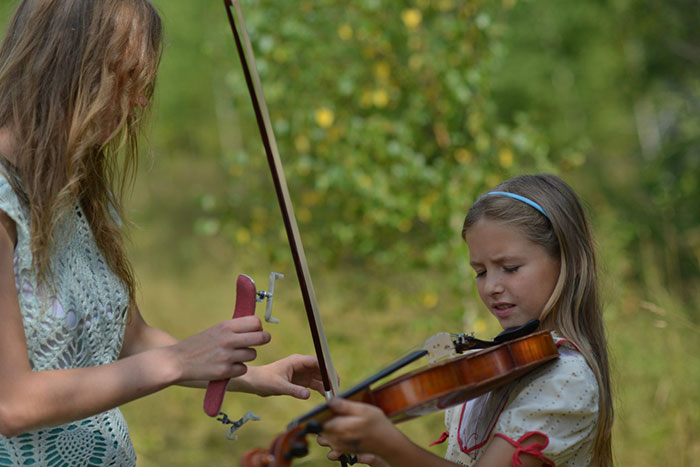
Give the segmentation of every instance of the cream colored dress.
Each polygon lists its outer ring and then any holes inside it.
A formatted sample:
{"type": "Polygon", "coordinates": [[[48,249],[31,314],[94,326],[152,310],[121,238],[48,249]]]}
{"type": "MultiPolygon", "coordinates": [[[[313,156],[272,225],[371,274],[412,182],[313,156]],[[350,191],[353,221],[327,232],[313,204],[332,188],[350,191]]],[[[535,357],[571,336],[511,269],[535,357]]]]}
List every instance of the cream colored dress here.
{"type": "Polygon", "coordinates": [[[445,416],[447,430],[443,436],[448,442],[446,459],[467,466],[473,465],[495,437],[501,437],[517,448],[512,465],[519,465],[517,459],[524,451],[541,459],[544,465],[569,466],[593,466],[593,450],[598,413],[598,386],[594,375],[582,356],[570,342],[554,337],[561,355],[558,359],[539,368],[507,386],[455,407],[448,409],[445,416]],[[520,445],[535,434],[543,435],[546,441],[529,447],[520,445]]]}

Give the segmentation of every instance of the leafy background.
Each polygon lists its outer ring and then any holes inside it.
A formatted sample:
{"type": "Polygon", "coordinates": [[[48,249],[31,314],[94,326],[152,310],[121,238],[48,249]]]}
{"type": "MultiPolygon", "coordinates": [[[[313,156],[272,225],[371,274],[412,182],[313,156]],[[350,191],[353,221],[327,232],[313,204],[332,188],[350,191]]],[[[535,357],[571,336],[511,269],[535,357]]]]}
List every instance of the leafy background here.
{"type": "MultiPolygon", "coordinates": [[[[547,2],[543,0],[385,0],[272,2],[268,0],[246,0],[243,7],[335,365],[346,389],[441,330],[493,335],[499,330],[478,302],[459,232],[464,212],[479,193],[503,179],[526,171],[558,173],[581,194],[597,232],[616,400],[614,448],[617,465],[700,466],[700,344],[700,265],[699,112],[700,8],[695,0],[547,2]]],[[[270,270],[287,276],[276,286],[275,313],[283,323],[269,326],[274,341],[258,353],[263,363],[293,352],[312,353],[298,286],[244,81],[221,2],[155,1],[166,23],[167,44],[158,82],[148,144],[130,206],[136,225],[131,231],[133,256],[140,281],[140,305],[148,321],[184,338],[230,315],[236,274],[248,273],[265,289],[270,270]]],[[[235,465],[245,449],[267,446],[289,421],[320,402],[229,394],[224,407],[232,418],[252,409],[264,419],[244,426],[237,441],[225,440],[225,428],[202,414],[200,391],[174,388],[124,407],[141,465],[235,465]]],[[[440,413],[400,425],[415,442],[426,446],[444,430],[440,413]]],[[[327,465],[322,448],[315,447],[298,465],[327,465]]],[[[3,0],[1,13],[8,18],[15,2],[3,0]]]]}

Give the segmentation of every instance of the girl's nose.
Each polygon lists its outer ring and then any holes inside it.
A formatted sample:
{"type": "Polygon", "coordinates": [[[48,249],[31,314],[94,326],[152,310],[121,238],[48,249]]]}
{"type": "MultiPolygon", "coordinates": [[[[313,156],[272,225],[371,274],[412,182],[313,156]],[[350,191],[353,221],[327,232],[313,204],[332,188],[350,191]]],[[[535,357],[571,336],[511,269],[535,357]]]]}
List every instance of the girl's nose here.
{"type": "Polygon", "coordinates": [[[497,275],[492,274],[491,276],[487,278],[486,283],[486,292],[490,295],[494,295],[502,293],[504,289],[502,282],[497,275]]]}

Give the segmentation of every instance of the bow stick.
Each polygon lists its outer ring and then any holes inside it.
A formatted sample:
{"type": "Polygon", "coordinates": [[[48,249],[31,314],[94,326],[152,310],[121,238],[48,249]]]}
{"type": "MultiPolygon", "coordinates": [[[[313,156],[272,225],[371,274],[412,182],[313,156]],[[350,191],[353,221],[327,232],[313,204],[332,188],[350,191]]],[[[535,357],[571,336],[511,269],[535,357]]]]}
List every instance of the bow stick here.
{"type": "Polygon", "coordinates": [[[300,286],[316,353],[321,371],[323,383],[327,399],[338,392],[337,376],[332,363],[306,259],[291,201],[267,107],[263,94],[260,79],[256,69],[254,55],[247,32],[239,1],[235,0],[224,0],[228,18],[231,27],[253,105],[257,122],[259,128],[282,215],[300,286]]]}

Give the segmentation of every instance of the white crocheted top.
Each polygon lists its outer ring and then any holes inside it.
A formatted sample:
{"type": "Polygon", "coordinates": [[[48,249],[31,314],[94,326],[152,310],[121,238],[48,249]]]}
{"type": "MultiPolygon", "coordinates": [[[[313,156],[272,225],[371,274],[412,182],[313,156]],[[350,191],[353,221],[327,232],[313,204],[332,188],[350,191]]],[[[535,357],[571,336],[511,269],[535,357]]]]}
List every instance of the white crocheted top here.
{"type": "MultiPolygon", "coordinates": [[[[14,268],[17,291],[23,322],[31,367],[35,371],[95,366],[114,362],[120,354],[125,327],[128,293],[125,286],[110,270],[96,244],[89,225],[81,208],[77,206],[64,224],[58,244],[52,257],[54,292],[39,287],[32,271],[32,256],[30,247],[29,215],[26,208],[16,195],[4,175],[0,171],[0,209],[13,219],[17,227],[17,243],[14,256],[14,268]]],[[[134,466],[136,461],[125,420],[116,408],[92,417],[7,438],[0,435],[0,465],[73,466],[100,465],[119,466],[134,466]]]]}

